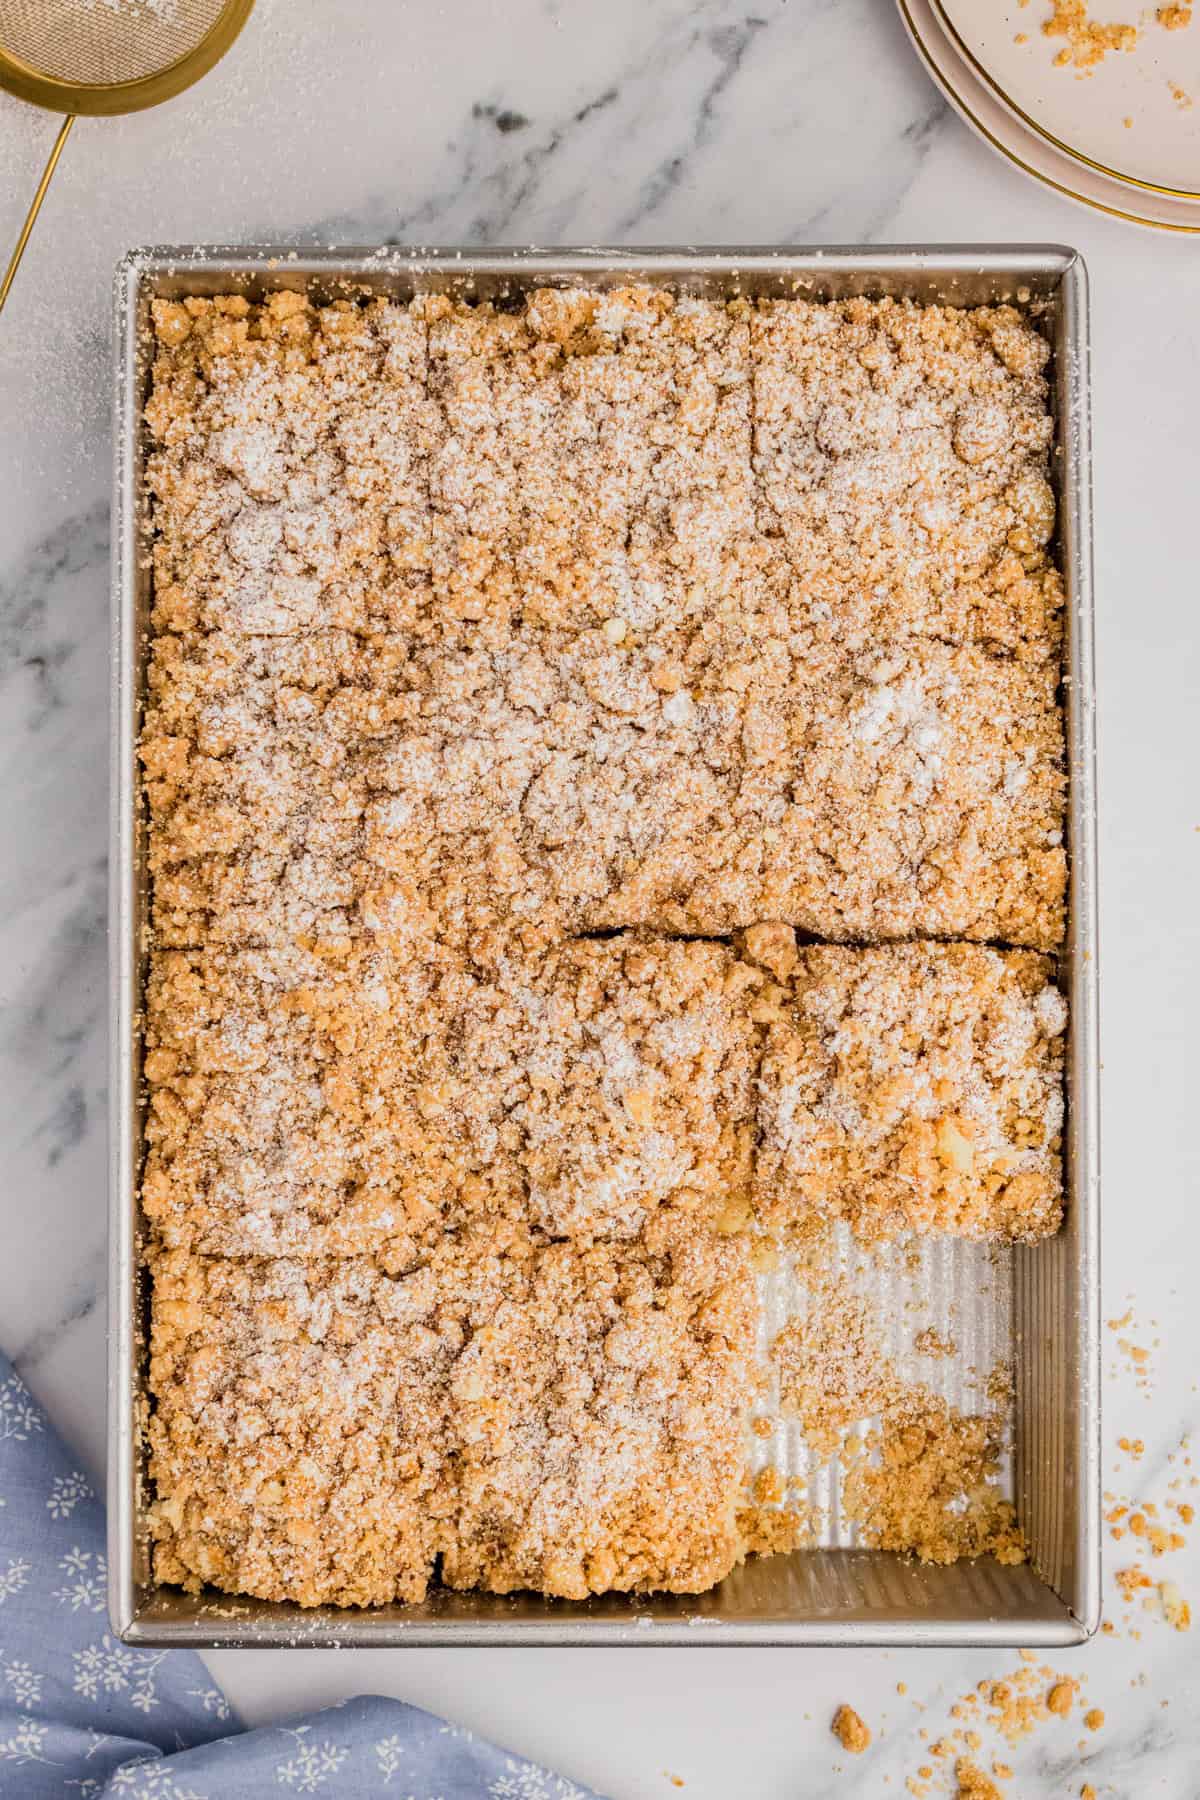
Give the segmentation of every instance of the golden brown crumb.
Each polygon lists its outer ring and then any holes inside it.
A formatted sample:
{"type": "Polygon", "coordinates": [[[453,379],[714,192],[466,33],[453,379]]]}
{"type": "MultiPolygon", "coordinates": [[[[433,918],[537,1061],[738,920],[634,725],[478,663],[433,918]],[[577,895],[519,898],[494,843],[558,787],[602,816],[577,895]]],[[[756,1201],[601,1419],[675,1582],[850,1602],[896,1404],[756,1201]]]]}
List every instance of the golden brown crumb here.
{"type": "Polygon", "coordinates": [[[1105,1715],[1102,1709],[1094,1708],[1084,1714],[1083,1723],[1089,1731],[1096,1731],[1102,1728],[1105,1722],[1105,1715]]]}
{"type": "Polygon", "coordinates": [[[961,1758],[956,1764],[955,1773],[957,1784],[957,1800],[1004,1800],[1001,1791],[991,1779],[976,1764],[961,1758]]]}
{"type": "Polygon", "coordinates": [[[823,1284],[805,1316],[791,1321],[772,1343],[771,1357],[779,1373],[781,1407],[798,1415],[807,1443],[818,1457],[828,1458],[838,1450],[843,1433],[854,1423],[885,1410],[896,1398],[899,1386],[890,1360],[885,1357],[866,1302],[834,1283],[823,1284]]]}
{"type": "Polygon", "coordinates": [[[165,1241],[223,1254],[379,1253],[400,1264],[431,1238],[480,1217],[509,1217],[556,1236],[633,1238],[657,1206],[677,1204],[719,1222],[748,1190],[753,1032],[739,998],[756,980],[723,945],[634,941],[581,941],[532,958],[509,954],[491,974],[450,953],[406,960],[368,946],[336,957],[291,950],[156,952],[149,977],[146,1069],[152,1092],[143,1205],[165,1241]]]}
{"type": "Polygon", "coordinates": [[[1061,1717],[1068,1717],[1074,1702],[1075,1693],[1074,1682],[1063,1680],[1055,1683],[1046,1695],[1046,1706],[1051,1713],[1061,1717]]]}
{"type": "Polygon", "coordinates": [[[922,1356],[933,1358],[950,1358],[957,1354],[957,1345],[953,1339],[942,1335],[932,1326],[923,1329],[914,1339],[913,1347],[915,1352],[922,1356]]]}
{"type": "MultiPolygon", "coordinates": [[[[550,930],[642,924],[717,931],[784,913],[853,936],[889,930],[889,922],[1053,946],[1062,932],[1061,739],[1055,702],[991,650],[1017,649],[1042,668],[1056,656],[1062,590],[1047,553],[1055,510],[1047,470],[1046,341],[1014,310],[913,308],[893,302],[771,303],[754,314],[632,289],[620,295],[535,294],[520,314],[433,300],[406,306],[255,308],[234,321],[201,303],[181,344],[166,316],[150,406],[158,627],[292,636],[320,629],[394,632],[436,653],[401,684],[395,730],[351,769],[368,835],[364,866],[348,874],[359,916],[380,914],[379,888],[441,890],[441,929],[512,916],[550,930]],[[828,632],[826,588],[885,604],[884,639],[871,618],[828,632]],[[344,446],[345,478],[330,494],[314,443],[344,446]],[[811,434],[819,475],[795,492],[796,439],[811,434]],[[830,830],[858,846],[854,870],[814,848],[830,830]],[[965,763],[986,753],[996,761],[995,782],[963,784],[965,763]],[[905,784],[878,782],[880,755],[912,763],[905,784]],[[925,872],[897,911],[896,861],[925,872]],[[804,546],[795,592],[771,564],[804,546]],[[283,394],[306,415],[305,431],[288,433],[283,394]],[[480,855],[493,859],[488,884],[463,882],[480,855]],[[847,581],[847,571],[875,554],[886,563],[847,581]],[[925,468],[914,482],[911,411],[925,468]],[[828,403],[811,410],[815,374],[828,403]],[[830,781],[848,784],[832,809],[830,781]]],[[[292,819],[275,874],[312,883],[292,819]]]]}
{"type": "Polygon", "coordinates": [[[917,1391],[902,1397],[882,1426],[869,1439],[879,1462],[859,1461],[845,1474],[845,1508],[860,1522],[865,1542],[877,1548],[913,1553],[922,1561],[941,1563],[988,1554],[1009,1565],[1025,1561],[1027,1550],[1011,1504],[1001,1498],[989,1481],[998,1467],[1002,1434],[997,1420],[960,1414],[938,1396],[917,1391]]]}
{"type": "Polygon", "coordinates": [[[852,300],[835,307],[782,301],[762,304],[751,319],[751,352],[755,375],[755,447],[762,473],[760,523],[784,548],[783,576],[795,582],[795,602],[819,639],[852,634],[863,641],[929,633],[956,642],[986,642],[1006,651],[1043,657],[1061,600],[1043,580],[1054,503],[1045,482],[1044,378],[1047,347],[1016,310],[1005,306],[966,314],[932,307],[919,314],[887,303],[852,300]]]}
{"type": "Polygon", "coordinates": [[[1191,3],[1171,4],[1159,8],[1156,13],[1157,22],[1165,29],[1172,31],[1183,29],[1191,23],[1193,10],[1191,3]]]}
{"type": "Polygon", "coordinates": [[[813,1512],[807,1508],[773,1504],[764,1506],[757,1504],[738,1509],[736,1522],[745,1553],[760,1555],[787,1554],[796,1550],[812,1547],[816,1540],[813,1512]]]}
{"type": "Polygon", "coordinates": [[[1136,1565],[1116,1572],[1115,1579],[1124,1599],[1129,1603],[1140,1592],[1153,1586],[1151,1579],[1139,1566],[1136,1565]]]}
{"type": "Polygon", "coordinates": [[[782,1500],[784,1489],[782,1478],[777,1470],[771,1467],[765,1467],[759,1472],[753,1484],[753,1496],[756,1502],[764,1506],[776,1505],[782,1500]]]}
{"type": "Polygon", "coordinates": [[[1089,1783],[1085,1783],[1080,1790],[1080,1800],[1097,1800],[1096,1791],[1094,1787],[1089,1783]]]}
{"type": "Polygon", "coordinates": [[[1191,1628],[1191,1611],[1189,1603],[1184,1599],[1177,1585],[1172,1581],[1159,1582],[1159,1594],[1163,1615],[1167,1622],[1177,1630],[1184,1631],[1191,1628]]]}
{"type": "Polygon", "coordinates": [[[842,1704],[835,1713],[831,1728],[845,1750],[856,1755],[865,1752],[872,1740],[871,1731],[856,1711],[848,1705],[842,1704]]]}
{"type": "Polygon", "coordinates": [[[867,1543],[939,1563],[990,1552],[1003,1561],[1023,1561],[1024,1545],[1010,1506],[991,1487],[1004,1435],[1007,1389],[994,1409],[975,1417],[959,1412],[923,1384],[903,1379],[884,1348],[867,1302],[846,1280],[818,1266],[796,1267],[807,1293],[805,1309],[774,1338],[770,1350],[783,1412],[797,1415],[809,1450],[822,1459],[840,1451],[847,1460],[841,1496],[844,1512],[859,1525],[867,1543]],[[862,1444],[844,1441],[850,1427],[870,1419],[876,1420],[862,1444]]]}
{"type": "Polygon", "coordinates": [[[1131,51],[1136,47],[1139,35],[1136,26],[1126,23],[1097,21],[1091,17],[1085,0],[1051,0],[1052,14],[1042,27],[1043,34],[1051,38],[1065,38],[1068,42],[1055,58],[1056,65],[1064,66],[1070,64],[1078,70],[1087,71],[1099,64],[1112,50],[1131,51]]]}

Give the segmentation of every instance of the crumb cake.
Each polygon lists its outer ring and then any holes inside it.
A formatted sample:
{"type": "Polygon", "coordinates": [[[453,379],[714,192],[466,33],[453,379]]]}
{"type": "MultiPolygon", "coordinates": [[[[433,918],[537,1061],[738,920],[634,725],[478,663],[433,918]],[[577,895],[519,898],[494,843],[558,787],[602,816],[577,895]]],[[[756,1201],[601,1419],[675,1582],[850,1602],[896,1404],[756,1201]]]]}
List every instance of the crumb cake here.
{"type": "Polygon", "coordinates": [[[675,632],[727,598],[756,549],[752,474],[748,308],[628,288],[608,294],[542,290],[520,312],[464,307],[443,296],[428,299],[430,389],[440,433],[430,466],[434,589],[450,614],[475,622],[484,641],[504,645],[514,622],[577,630],[619,622],[630,639],[675,632]]]}
{"type": "Polygon", "coordinates": [[[1065,923],[1062,585],[1053,561],[1045,339],[1015,309],[707,298],[633,288],[540,290],[499,304],[440,295],[313,304],[301,293],[154,302],[148,464],[154,590],[141,756],[151,874],[143,1202],[152,1285],[150,1446],[158,1578],[309,1605],[420,1601],[430,1585],[563,1595],[709,1588],[745,1556],[800,1541],[745,1490],[751,1410],[761,1392],[754,1268],[806,1216],[838,1217],[867,1239],[910,1231],[1032,1242],[1059,1223],[1063,1004],[1052,974],[1065,923]]]}
{"type": "Polygon", "coordinates": [[[760,948],[780,975],[759,1069],[756,1204],[776,1223],[800,1222],[810,1213],[846,1218],[864,1236],[890,1236],[906,1230],[1029,1242],[1052,1234],[1060,1223],[1062,1194],[1063,1046],[1067,1010],[1049,959],[1037,953],[951,943],[910,943],[871,948],[795,945],[789,932],[762,930],[760,948]]]}
{"type": "Polygon", "coordinates": [[[538,957],[507,956],[488,974],[457,958],[398,960],[373,948],[328,956],[300,949],[155,952],[148,980],[145,1071],[150,1093],[143,1205],[163,1243],[215,1254],[376,1254],[392,1264],[410,1259],[442,1234],[478,1219],[508,1218],[558,1239],[633,1238],[659,1205],[717,1222],[748,1207],[757,1032],[750,1003],[763,977],[720,943],[617,939],[573,941],[538,957]]]}
{"type": "Polygon", "coordinates": [[[759,514],[764,530],[779,539],[799,611],[842,643],[868,644],[912,636],[977,645],[1036,660],[1058,654],[1063,586],[1048,552],[1056,506],[1047,476],[1051,427],[1044,376],[1049,344],[1009,307],[965,309],[852,299],[838,305],[783,301],[762,303],[752,315],[756,465],[760,475],[759,514]]]}
{"type": "Polygon", "coordinates": [[[194,1589],[205,1583],[267,1598],[358,1606],[423,1598],[438,1558],[447,1585],[507,1592],[519,1586],[573,1598],[608,1590],[703,1589],[723,1577],[741,1556],[734,1516],[744,1470],[744,1414],[752,1384],[754,1292],[746,1244],[663,1214],[637,1246],[534,1241],[521,1233],[445,1234],[413,1269],[389,1276],[371,1258],[212,1258],[166,1249],[155,1258],[151,1379],[157,1403],[149,1425],[158,1575],[194,1589]]]}
{"type": "Polygon", "coordinates": [[[683,674],[592,631],[516,637],[497,651],[452,642],[436,650],[385,634],[358,641],[341,632],[292,640],[166,634],[156,642],[142,752],[153,831],[154,917],[160,943],[287,942],[307,914],[325,938],[376,936],[394,944],[430,928],[464,946],[494,931],[544,943],[583,931],[621,927],[717,934],[778,916],[818,936],[855,940],[931,934],[1003,940],[1049,950],[1061,940],[1064,888],[1062,735],[1055,666],[916,638],[858,650],[811,644],[801,659],[761,657],[741,665],[747,684],[707,688],[711,666],[689,690],[683,674]]]}

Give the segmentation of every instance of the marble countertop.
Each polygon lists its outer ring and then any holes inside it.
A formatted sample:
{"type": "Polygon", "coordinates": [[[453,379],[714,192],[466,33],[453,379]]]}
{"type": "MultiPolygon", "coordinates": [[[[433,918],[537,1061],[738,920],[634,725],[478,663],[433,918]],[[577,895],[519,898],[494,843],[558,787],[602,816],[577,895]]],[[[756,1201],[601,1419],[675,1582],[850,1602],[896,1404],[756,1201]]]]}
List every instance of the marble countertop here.
{"type": "MultiPolygon", "coordinates": [[[[1200,819],[1194,725],[1200,688],[1196,530],[1200,387],[1200,250],[1087,213],[1032,185],[970,137],[925,79],[886,0],[562,0],[367,0],[262,0],[240,46],[194,93],[138,118],[78,124],[0,329],[0,1128],[6,1244],[0,1263],[0,1336],[31,1384],[94,1467],[104,1445],[105,945],[109,299],[112,264],[130,244],[155,241],[786,243],[989,240],[1071,242],[1091,265],[1094,314],[1102,905],[1106,1317],[1135,1314],[1127,1332],[1106,1332],[1106,1482],[1121,1495],[1166,1500],[1197,1412],[1200,1137],[1186,1079],[1200,1008],[1200,819]],[[1141,1383],[1121,1336],[1150,1349],[1141,1383]],[[1137,1465],[1116,1444],[1121,1436],[1145,1441],[1137,1465]]],[[[235,1704],[254,1722],[360,1691],[391,1692],[444,1712],[623,1800],[665,1798],[677,1777],[692,1800],[903,1794],[958,1692],[1015,1664],[1002,1654],[646,1650],[633,1657],[604,1651],[223,1653],[210,1659],[235,1704]],[[868,1756],[845,1758],[827,1731],[833,1707],[852,1701],[877,1732],[868,1756]]],[[[1102,1731],[1054,1725],[1009,1755],[1020,1800],[1080,1794],[1193,1800],[1200,1791],[1200,1628],[1186,1637],[1146,1614],[1132,1637],[1112,1591],[1129,1543],[1105,1546],[1115,1635],[1054,1659],[1107,1715],[1102,1731]]],[[[0,95],[1,219],[12,233],[53,135],[54,121],[0,95]]],[[[1157,1567],[1200,1602],[1200,1532],[1157,1567]]]]}

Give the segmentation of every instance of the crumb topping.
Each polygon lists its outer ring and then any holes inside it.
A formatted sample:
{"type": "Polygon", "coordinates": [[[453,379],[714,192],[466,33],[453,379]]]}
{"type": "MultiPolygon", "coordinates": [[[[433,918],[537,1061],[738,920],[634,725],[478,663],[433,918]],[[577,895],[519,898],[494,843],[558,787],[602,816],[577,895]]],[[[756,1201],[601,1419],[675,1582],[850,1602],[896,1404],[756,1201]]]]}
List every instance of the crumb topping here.
{"type": "MultiPolygon", "coordinates": [[[[767,1470],[747,1488],[747,1446],[763,1425],[754,1276],[809,1220],[846,1217],[865,1238],[915,1229],[1029,1242],[1059,1222],[1063,1003],[1045,957],[1064,937],[1062,585],[1053,562],[1045,339],[1011,307],[958,310],[885,301],[728,303],[630,288],[534,292],[512,306],[427,297],[314,305],[299,293],[155,302],[148,483],[154,537],[152,631],[141,754],[152,884],[145,1046],[155,1560],[160,1579],[312,1605],[420,1601],[430,1584],[562,1595],[709,1588],[745,1557],[811,1542],[813,1509],[767,1470]]],[[[823,1320],[793,1321],[775,1343],[786,1403],[832,1451],[853,1419],[881,1420],[846,1488],[868,1541],[933,1559],[1024,1552],[992,1485],[999,1429],[909,1388],[901,1405],[862,1311],[831,1299],[823,1320]]]]}
{"type": "Polygon", "coordinates": [[[164,1249],[155,1260],[151,1439],[158,1574],[196,1589],[203,1581],[271,1599],[362,1605],[423,1598],[438,1558],[444,1582],[505,1592],[520,1586],[575,1598],[611,1588],[701,1590],[723,1577],[743,1554],[733,1512],[743,1465],[743,1418],[750,1380],[753,1291],[745,1245],[662,1218],[636,1247],[535,1245],[524,1234],[444,1235],[420,1265],[393,1277],[369,1259],[226,1259],[164,1249]]]}
{"type": "Polygon", "coordinates": [[[455,958],[406,963],[371,948],[333,957],[298,950],[159,952],[152,957],[147,999],[146,1075],[152,1089],[143,1203],[165,1242],[222,1254],[374,1253],[403,1264],[432,1239],[475,1220],[509,1218],[553,1238],[635,1237],[659,1205],[721,1221],[748,1212],[754,1029],[740,996],[753,990],[756,977],[723,944],[617,940],[571,942],[541,957],[507,957],[486,974],[455,958]]]}
{"type": "Polygon", "coordinates": [[[1039,660],[1057,653],[1063,595],[1048,549],[1056,515],[1045,462],[1051,431],[1044,380],[1049,346],[1012,307],[957,309],[857,299],[833,305],[784,301],[763,304],[752,316],[756,464],[762,477],[761,521],[784,549],[783,564],[797,610],[822,636],[859,646],[911,636],[974,644],[1039,660]]]}
{"type": "Polygon", "coordinates": [[[756,1163],[756,1196],[761,1212],[775,1222],[812,1210],[847,1218],[865,1235],[893,1235],[905,1229],[948,1230],[960,1235],[1033,1241],[1058,1229],[1062,1194],[1063,1052],[1066,1005],[1046,957],[962,944],[916,943],[866,949],[806,945],[798,950],[796,967],[777,991],[758,1079],[761,1144],[756,1163]]]}

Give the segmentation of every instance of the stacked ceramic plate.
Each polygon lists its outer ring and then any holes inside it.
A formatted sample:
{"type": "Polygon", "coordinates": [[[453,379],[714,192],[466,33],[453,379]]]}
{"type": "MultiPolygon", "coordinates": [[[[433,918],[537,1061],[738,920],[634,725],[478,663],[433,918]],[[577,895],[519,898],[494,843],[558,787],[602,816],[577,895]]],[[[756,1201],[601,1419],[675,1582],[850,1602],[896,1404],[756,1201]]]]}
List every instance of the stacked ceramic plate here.
{"type": "Polygon", "coordinates": [[[1029,174],[1076,201],[1132,222],[1170,231],[1200,233],[1200,0],[1175,4],[1140,0],[897,0],[907,30],[926,67],[955,109],[988,143],[1029,174]]]}

